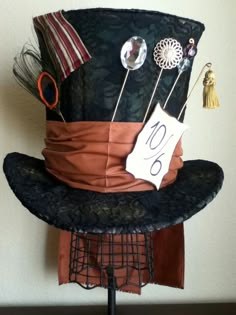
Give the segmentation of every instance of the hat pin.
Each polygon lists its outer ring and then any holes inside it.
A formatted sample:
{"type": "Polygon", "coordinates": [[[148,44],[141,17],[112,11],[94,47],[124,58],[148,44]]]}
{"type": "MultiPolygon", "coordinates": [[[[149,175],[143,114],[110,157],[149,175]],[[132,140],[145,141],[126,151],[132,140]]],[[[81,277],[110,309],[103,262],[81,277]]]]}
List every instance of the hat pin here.
{"type": "Polygon", "coordinates": [[[183,52],[182,48],[179,42],[176,40],[172,38],[165,38],[156,44],[153,54],[154,60],[156,64],[161,69],[157,78],[154,88],[145,113],[143,120],[143,122],[145,122],[149,111],[158,86],[162,75],[164,70],[170,70],[176,67],[180,62],[182,58],[183,52]]]}
{"type": "Polygon", "coordinates": [[[125,85],[127,81],[128,76],[130,72],[139,69],[144,63],[146,58],[147,52],[147,46],[145,41],[142,37],[136,36],[132,36],[134,37],[129,38],[122,46],[120,54],[121,62],[124,68],[127,69],[126,75],[122,85],[113,114],[111,121],[113,122],[115,118],[116,114],[125,85]]]}
{"type": "Polygon", "coordinates": [[[171,89],[165,102],[163,106],[163,109],[165,109],[168,102],[180,77],[183,73],[189,69],[191,65],[191,60],[197,53],[197,49],[195,45],[195,42],[193,38],[190,38],[189,43],[184,49],[183,52],[183,56],[182,60],[178,63],[177,68],[178,66],[178,74],[176,79],[171,89]]]}

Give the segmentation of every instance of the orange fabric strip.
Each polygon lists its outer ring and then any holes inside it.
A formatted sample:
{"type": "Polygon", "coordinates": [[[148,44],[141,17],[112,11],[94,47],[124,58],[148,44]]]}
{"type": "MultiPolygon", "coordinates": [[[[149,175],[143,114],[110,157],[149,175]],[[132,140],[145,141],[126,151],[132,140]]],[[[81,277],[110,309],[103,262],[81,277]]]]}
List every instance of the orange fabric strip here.
{"type": "MultiPolygon", "coordinates": [[[[46,167],[49,173],[72,187],[100,192],[118,192],[137,191],[154,190],[155,188],[153,184],[144,180],[136,178],[125,170],[125,161],[127,156],[133,149],[137,136],[143,127],[143,123],[127,122],[85,122],[87,121],[68,123],[47,121],[47,128],[46,147],[42,152],[45,158],[46,167]]],[[[184,165],[181,158],[182,152],[183,154],[180,141],[176,147],[170,164],[169,171],[164,177],[161,186],[161,188],[173,182],[177,175],[177,171],[184,165]]]]}
{"type": "MultiPolygon", "coordinates": [[[[151,282],[156,284],[179,288],[184,288],[184,227],[182,223],[153,233],[153,259],[154,277],[151,282]]],[[[75,282],[83,284],[100,285],[100,272],[105,279],[104,285],[107,285],[107,275],[104,266],[106,263],[103,258],[101,270],[98,269],[100,263],[99,259],[95,262],[93,255],[92,257],[93,250],[100,250],[96,247],[95,249],[90,248],[91,256],[90,258],[94,265],[96,263],[98,267],[90,267],[87,274],[87,269],[82,273],[82,266],[78,266],[81,273],[73,273],[69,276],[70,252],[71,241],[72,233],[65,231],[61,231],[60,235],[58,275],[60,285],[71,282],[75,282]]],[[[128,271],[121,269],[114,270],[118,287],[122,286],[120,290],[126,292],[131,292],[137,294],[141,294],[141,289],[139,285],[140,278],[137,270],[129,268],[129,284],[126,283],[126,272],[128,271]]],[[[145,255],[145,246],[140,247],[140,254],[141,260],[138,262],[143,265],[144,270],[141,275],[141,281],[144,283],[150,283],[150,276],[145,267],[146,259],[144,259],[145,255]]],[[[127,249],[125,242],[123,246],[117,253],[118,264],[122,257],[127,249]]],[[[121,237],[120,235],[113,235],[113,242],[119,242],[121,237]]],[[[140,245],[143,241],[143,233],[138,236],[140,245]]],[[[89,263],[85,258],[82,259],[78,257],[78,261],[81,261],[86,264],[89,263]]],[[[99,238],[99,236],[94,235],[95,243],[99,238]]],[[[104,234],[104,238],[108,238],[108,234],[104,234]]],[[[82,251],[81,256],[85,255],[82,251]]],[[[86,250],[86,241],[84,247],[86,250]]]]}

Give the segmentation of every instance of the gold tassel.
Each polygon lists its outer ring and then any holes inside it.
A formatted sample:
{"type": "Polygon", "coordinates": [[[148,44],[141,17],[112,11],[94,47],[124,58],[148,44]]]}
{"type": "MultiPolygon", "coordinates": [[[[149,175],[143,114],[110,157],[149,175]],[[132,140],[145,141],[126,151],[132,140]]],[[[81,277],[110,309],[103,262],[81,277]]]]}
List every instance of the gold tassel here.
{"type": "Polygon", "coordinates": [[[203,107],[209,109],[214,109],[219,107],[219,102],[217,94],[215,89],[216,81],[214,72],[211,69],[206,72],[205,77],[203,81],[204,88],[203,93],[203,107]]]}

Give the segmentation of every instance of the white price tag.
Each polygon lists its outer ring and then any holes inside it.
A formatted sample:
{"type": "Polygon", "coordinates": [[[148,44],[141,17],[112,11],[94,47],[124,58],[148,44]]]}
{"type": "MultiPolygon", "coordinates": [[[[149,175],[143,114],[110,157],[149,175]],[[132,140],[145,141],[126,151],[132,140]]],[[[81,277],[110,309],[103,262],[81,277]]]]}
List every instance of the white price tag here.
{"type": "Polygon", "coordinates": [[[176,118],[169,116],[157,103],[157,105],[151,117],[138,136],[137,141],[133,150],[127,157],[126,166],[126,170],[138,178],[144,179],[152,183],[159,189],[163,177],[168,171],[170,162],[177,143],[188,126],[180,122],[176,118]]]}

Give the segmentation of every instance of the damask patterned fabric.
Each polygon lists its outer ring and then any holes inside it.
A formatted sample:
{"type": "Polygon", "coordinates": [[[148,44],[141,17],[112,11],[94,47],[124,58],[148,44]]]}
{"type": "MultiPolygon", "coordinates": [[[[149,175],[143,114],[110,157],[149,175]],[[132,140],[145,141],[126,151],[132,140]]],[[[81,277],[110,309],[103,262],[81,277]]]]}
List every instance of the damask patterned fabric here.
{"type": "Polygon", "coordinates": [[[52,177],[45,169],[44,161],[18,153],[12,153],[5,158],[4,168],[8,181],[16,196],[20,199],[24,206],[28,209],[35,215],[48,223],[65,230],[77,232],[104,233],[132,233],[149,232],[162,229],[183,222],[202,209],[214,198],[221,187],[223,179],[223,173],[220,167],[216,164],[212,162],[200,160],[187,161],[179,172],[177,179],[174,183],[158,191],[152,191],[120,193],[99,193],[91,191],[72,188],[52,177]],[[8,166],[14,164],[14,168],[8,166]]]}
{"type": "MultiPolygon", "coordinates": [[[[80,35],[92,57],[90,61],[85,64],[67,78],[61,86],[61,110],[67,122],[83,120],[92,121],[110,121],[126,71],[122,66],[120,60],[120,51],[122,46],[127,39],[135,35],[143,37],[147,44],[147,57],[143,66],[139,69],[130,73],[119,107],[116,117],[116,121],[142,121],[160,69],[156,65],[153,59],[153,49],[160,40],[167,37],[171,37],[179,41],[182,46],[186,46],[190,38],[194,38],[197,45],[204,28],[204,24],[187,19],[152,11],[136,10],[91,9],[62,12],[64,16],[69,21],[80,35]]],[[[182,75],[168,103],[167,110],[172,116],[177,116],[186,98],[189,83],[190,71],[186,71],[182,75]]],[[[177,69],[163,71],[160,87],[155,95],[150,113],[154,105],[159,101],[163,104],[172,86],[177,74],[177,69]]],[[[39,41],[43,60],[50,60],[44,43],[39,34],[39,41]]],[[[59,115],[49,111],[46,117],[50,120],[60,120],[59,115]]]]}

